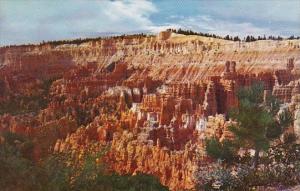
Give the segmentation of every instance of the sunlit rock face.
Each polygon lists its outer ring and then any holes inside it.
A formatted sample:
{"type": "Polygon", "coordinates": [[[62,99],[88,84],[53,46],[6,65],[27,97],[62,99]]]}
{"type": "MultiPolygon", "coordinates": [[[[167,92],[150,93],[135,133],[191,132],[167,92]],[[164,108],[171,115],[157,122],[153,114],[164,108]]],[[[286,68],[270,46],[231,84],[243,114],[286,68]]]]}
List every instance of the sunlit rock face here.
{"type": "MultiPolygon", "coordinates": [[[[21,75],[29,74],[34,77],[50,77],[61,74],[67,69],[74,65],[83,65],[94,62],[99,70],[108,68],[115,62],[122,60],[127,63],[129,68],[140,69],[139,73],[135,75],[140,77],[146,74],[156,79],[172,81],[176,80],[191,81],[202,79],[210,75],[220,75],[223,71],[225,61],[231,62],[226,69],[225,77],[235,75],[236,72],[249,74],[251,72],[255,73],[285,69],[287,59],[294,58],[294,60],[288,61],[290,70],[299,70],[300,66],[299,55],[300,50],[299,45],[299,40],[270,41],[270,40],[246,43],[240,42],[235,42],[218,39],[196,36],[187,36],[176,34],[162,33],[159,37],[147,36],[149,37],[139,36],[119,37],[105,39],[83,43],[79,45],[74,44],[58,45],[50,45],[4,48],[0,48],[0,55],[1,71],[23,74],[21,75]],[[235,64],[236,69],[233,68],[235,64]]],[[[276,75],[278,76],[279,84],[287,82],[289,71],[277,71],[276,75]]]]}
{"type": "Polygon", "coordinates": [[[113,140],[111,150],[109,156],[113,162],[112,164],[114,169],[119,172],[125,174],[130,173],[134,174],[140,172],[153,174],[159,177],[162,183],[169,186],[170,188],[175,190],[182,189],[189,189],[193,188],[193,174],[197,166],[196,159],[195,145],[192,145],[190,142],[186,144],[185,148],[180,151],[173,151],[166,147],[162,147],[159,138],[156,143],[143,137],[134,138],[134,134],[124,131],[122,134],[116,133],[113,140]]]}
{"type": "Polygon", "coordinates": [[[196,36],[185,36],[165,31],[156,36],[135,35],[131,36],[109,38],[82,43],[78,45],[72,44],[55,45],[51,44],[0,48],[0,109],[6,109],[0,116],[0,131],[10,131],[30,137],[35,141],[35,156],[36,160],[50,152],[70,152],[74,155],[80,155],[91,150],[97,151],[101,145],[110,146],[106,159],[111,169],[122,174],[134,174],[141,172],[157,176],[161,182],[172,190],[194,189],[195,185],[194,174],[200,165],[206,165],[211,161],[205,154],[204,142],[207,137],[215,137],[221,140],[234,138],[228,127],[234,122],[228,119],[228,112],[239,104],[236,94],[241,87],[249,86],[257,81],[263,81],[265,92],[265,99],[272,94],[289,106],[295,117],[294,132],[300,136],[300,87],[299,83],[300,73],[300,40],[290,40],[274,41],[268,40],[246,43],[196,36]],[[20,108],[22,112],[14,112],[20,108]],[[6,108],[1,107],[8,104],[6,108]]]}

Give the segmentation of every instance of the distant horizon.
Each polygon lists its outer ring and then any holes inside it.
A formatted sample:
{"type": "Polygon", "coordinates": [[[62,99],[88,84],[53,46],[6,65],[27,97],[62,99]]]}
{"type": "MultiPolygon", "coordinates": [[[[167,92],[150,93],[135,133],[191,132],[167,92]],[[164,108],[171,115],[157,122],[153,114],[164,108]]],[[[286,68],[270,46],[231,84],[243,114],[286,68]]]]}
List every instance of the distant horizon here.
{"type": "Polygon", "coordinates": [[[113,1],[105,0],[101,1],[93,0],[89,1],[75,0],[67,0],[63,1],[55,0],[49,1],[23,0],[0,0],[0,46],[18,45],[27,44],[36,44],[46,41],[57,41],[69,39],[90,38],[105,36],[139,33],[155,34],[162,30],[169,28],[181,28],[206,33],[215,34],[222,37],[226,35],[244,37],[248,35],[256,36],[281,36],[287,38],[292,35],[296,36],[300,36],[300,1],[296,0],[284,1],[278,0],[268,1],[270,0],[235,1],[231,0],[223,1],[193,0],[181,1],[135,0],[113,1]]]}
{"type": "MultiPolygon", "coordinates": [[[[1,45],[0,43],[0,48],[14,46],[23,46],[38,45],[46,43],[56,42],[65,41],[70,42],[78,40],[83,40],[87,39],[88,41],[100,38],[104,38],[119,37],[129,35],[127,36],[134,35],[143,35],[141,34],[148,35],[157,35],[162,31],[156,32],[151,32],[143,31],[139,32],[137,31],[133,31],[135,32],[121,33],[106,33],[102,35],[97,36],[85,37],[72,38],[64,39],[44,40],[37,42],[32,42],[17,44],[11,44],[1,45]]],[[[287,38],[290,38],[292,36],[296,37],[295,38],[294,40],[298,40],[300,37],[300,36],[293,35],[289,36],[272,36],[275,37],[282,37],[284,41],[285,40],[290,40],[287,38]]],[[[240,41],[244,41],[247,36],[252,36],[256,38],[260,36],[256,36],[249,34],[242,38],[240,36],[236,36],[238,37],[242,40],[240,41]]],[[[273,35],[263,35],[259,37],[268,37],[273,35]]],[[[192,31],[195,32],[199,33],[203,33],[205,32],[197,31],[192,31]]],[[[223,39],[224,39],[226,35],[224,36],[219,36],[223,39]]],[[[209,33],[207,34],[215,35],[217,34],[209,33]]],[[[228,34],[231,37],[235,37],[235,36],[228,34]]],[[[269,39],[264,39],[267,40],[271,40],[269,39]]],[[[213,38],[215,37],[211,37],[209,38],[213,38]]],[[[161,30],[164,31],[166,30],[161,30]]]]}

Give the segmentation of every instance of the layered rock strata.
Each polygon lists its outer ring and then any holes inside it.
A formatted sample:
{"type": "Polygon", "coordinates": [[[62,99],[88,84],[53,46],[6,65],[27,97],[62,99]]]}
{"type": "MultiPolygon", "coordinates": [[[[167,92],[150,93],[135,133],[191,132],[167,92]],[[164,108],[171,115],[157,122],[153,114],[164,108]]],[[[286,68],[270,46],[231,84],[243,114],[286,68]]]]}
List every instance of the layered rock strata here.
{"type": "Polygon", "coordinates": [[[36,160],[50,152],[70,152],[79,157],[91,150],[97,153],[103,145],[110,146],[106,159],[111,170],[123,174],[134,174],[140,172],[155,175],[172,190],[193,189],[195,185],[194,174],[197,168],[210,162],[205,152],[204,142],[207,137],[215,137],[221,140],[234,138],[228,128],[233,122],[227,116],[228,112],[239,104],[236,94],[241,87],[249,86],[257,81],[263,82],[265,91],[265,100],[271,94],[275,96],[293,112],[295,119],[294,132],[299,135],[300,91],[300,55],[299,40],[239,42],[196,36],[185,36],[162,31],[158,36],[130,36],[109,38],[87,42],[78,45],[74,44],[57,45],[49,44],[0,48],[0,110],[6,103],[24,109],[23,113],[16,114],[7,112],[0,116],[0,132],[9,131],[27,136],[35,140],[35,156],[36,160]],[[41,104],[38,111],[29,111],[28,105],[40,104],[40,99],[31,99],[37,95],[45,97],[46,103],[41,104]],[[47,89],[42,87],[49,82],[47,89]]]}

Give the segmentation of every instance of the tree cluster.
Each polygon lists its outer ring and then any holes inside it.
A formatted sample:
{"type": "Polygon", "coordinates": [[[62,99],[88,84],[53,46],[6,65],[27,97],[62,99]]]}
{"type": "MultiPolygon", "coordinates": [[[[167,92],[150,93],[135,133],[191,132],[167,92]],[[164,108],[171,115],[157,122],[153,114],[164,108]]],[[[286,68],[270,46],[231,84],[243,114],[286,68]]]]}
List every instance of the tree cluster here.
{"type": "MultiPolygon", "coordinates": [[[[72,44],[79,45],[83,43],[97,41],[104,39],[122,39],[120,40],[127,39],[140,38],[142,37],[151,36],[144,33],[141,33],[137,34],[125,34],[114,36],[101,37],[89,38],[80,38],[68,40],[62,40],[44,41],[40,42],[39,45],[48,45],[57,46],[67,44],[72,44]]],[[[35,45],[36,44],[32,44],[28,43],[30,44],[12,45],[5,46],[2,48],[19,47],[34,47],[35,45]]]]}
{"type": "Polygon", "coordinates": [[[224,37],[219,36],[214,34],[207,33],[197,32],[190,30],[186,30],[179,28],[178,30],[174,29],[167,29],[167,30],[178,34],[189,35],[194,35],[208,37],[222,39],[236,41],[240,41],[240,38],[237,36],[234,37],[227,35],[224,37]]]}
{"type": "MultiPolygon", "coordinates": [[[[252,163],[255,168],[258,164],[260,151],[267,151],[272,142],[276,141],[280,141],[280,136],[284,133],[285,129],[293,123],[293,117],[290,111],[286,110],[280,111],[280,103],[275,97],[269,96],[265,101],[263,98],[263,93],[264,87],[262,83],[258,83],[249,87],[241,88],[238,93],[239,105],[238,107],[234,109],[229,113],[229,117],[237,122],[228,128],[234,134],[235,140],[227,140],[223,143],[214,143],[219,141],[215,139],[208,139],[206,147],[208,154],[214,158],[225,159],[231,159],[234,157],[224,156],[223,157],[222,152],[213,152],[220,149],[221,150],[228,150],[232,152],[223,153],[230,155],[237,154],[237,150],[242,149],[248,150],[252,148],[255,152],[252,163]]],[[[230,160],[225,161],[230,163],[230,160]]]]}
{"type": "MultiPolygon", "coordinates": [[[[149,36],[154,36],[143,33],[138,33],[140,34],[126,34],[114,36],[101,37],[89,38],[81,38],[69,40],[61,40],[47,41],[43,41],[38,45],[45,45],[47,44],[55,46],[66,44],[72,44],[79,45],[86,42],[94,41],[98,41],[102,39],[106,39],[111,38],[115,39],[134,38],[139,38],[149,36]]],[[[241,38],[238,36],[233,36],[227,35],[223,37],[215,34],[206,33],[191,31],[193,30],[185,30],[180,28],[178,29],[167,29],[167,30],[178,34],[191,35],[196,35],[200,36],[209,37],[220,39],[235,41],[241,41],[241,38]]],[[[259,40],[280,40],[287,39],[289,40],[300,39],[300,36],[295,36],[293,35],[287,38],[284,38],[280,36],[269,36],[267,39],[265,35],[263,37],[259,36],[257,38],[251,35],[249,35],[243,39],[246,42],[251,42],[259,40]]],[[[3,48],[16,47],[33,47],[36,45],[34,44],[28,43],[30,44],[13,45],[3,46],[3,48]]]]}
{"type": "MultiPolygon", "coordinates": [[[[238,36],[233,36],[227,35],[223,37],[213,34],[207,33],[197,32],[190,30],[185,30],[180,28],[178,29],[167,29],[167,30],[178,34],[189,35],[196,35],[200,36],[216,38],[221,39],[235,41],[242,41],[240,37],[238,36]]],[[[243,40],[243,41],[248,42],[252,42],[260,40],[282,40],[286,39],[291,40],[296,39],[300,39],[300,36],[296,37],[293,35],[287,38],[284,38],[280,36],[270,36],[266,37],[266,35],[262,36],[258,36],[256,37],[251,35],[247,35],[243,40]]]]}
{"type": "Polygon", "coordinates": [[[237,36],[234,37],[227,35],[223,38],[226,40],[237,41],[241,41],[239,37],[237,36]]]}
{"type": "Polygon", "coordinates": [[[217,38],[222,39],[222,37],[220,36],[214,35],[216,34],[205,33],[199,32],[195,32],[191,30],[186,30],[179,28],[178,30],[174,29],[167,29],[170,31],[178,34],[189,35],[195,35],[207,37],[217,38]]]}
{"type": "Polygon", "coordinates": [[[0,136],[1,140],[0,147],[0,187],[2,191],[20,190],[25,191],[87,191],[96,190],[119,191],[124,190],[141,191],[139,190],[151,191],[155,190],[168,191],[167,187],[161,185],[158,179],[152,176],[143,174],[138,174],[134,176],[128,175],[120,175],[112,173],[106,169],[104,161],[103,162],[102,158],[106,152],[104,148],[100,153],[89,154],[84,157],[82,163],[74,162],[74,160],[71,153],[66,153],[52,154],[38,161],[34,161],[32,157],[34,154],[33,148],[34,146],[28,138],[12,133],[2,133],[0,136]],[[97,163],[98,159],[101,159],[101,164],[97,163]]]}
{"type": "Polygon", "coordinates": [[[293,35],[287,38],[289,40],[300,39],[300,36],[296,36],[296,37],[293,35]]]}
{"type": "Polygon", "coordinates": [[[206,140],[206,151],[209,156],[220,161],[222,165],[222,169],[216,167],[215,172],[206,174],[208,178],[205,184],[211,188],[214,184],[218,183],[222,190],[247,190],[254,186],[267,185],[280,185],[291,186],[300,183],[298,176],[300,172],[300,145],[296,143],[296,139],[295,134],[287,132],[287,128],[293,124],[293,114],[287,109],[280,109],[280,102],[274,96],[269,96],[263,100],[263,93],[264,87],[262,83],[258,83],[248,87],[241,88],[238,92],[237,96],[239,100],[239,105],[229,113],[229,117],[235,122],[228,128],[234,134],[234,139],[226,139],[221,142],[217,138],[213,137],[206,140]],[[232,175],[233,171],[237,175],[232,175]],[[244,154],[241,155],[242,150],[244,154]]]}

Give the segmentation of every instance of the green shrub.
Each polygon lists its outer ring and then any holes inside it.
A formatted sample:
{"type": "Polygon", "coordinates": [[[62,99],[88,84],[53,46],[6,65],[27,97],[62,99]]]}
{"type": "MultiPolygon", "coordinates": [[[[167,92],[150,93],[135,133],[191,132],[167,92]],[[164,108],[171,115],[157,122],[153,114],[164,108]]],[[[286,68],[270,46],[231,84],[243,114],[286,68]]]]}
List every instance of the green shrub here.
{"type": "Polygon", "coordinates": [[[233,163],[237,157],[236,156],[236,150],[234,145],[232,141],[228,140],[224,140],[223,142],[218,142],[220,141],[215,138],[210,138],[212,139],[206,139],[206,151],[208,155],[215,159],[219,159],[226,162],[227,163],[233,163]]]}

